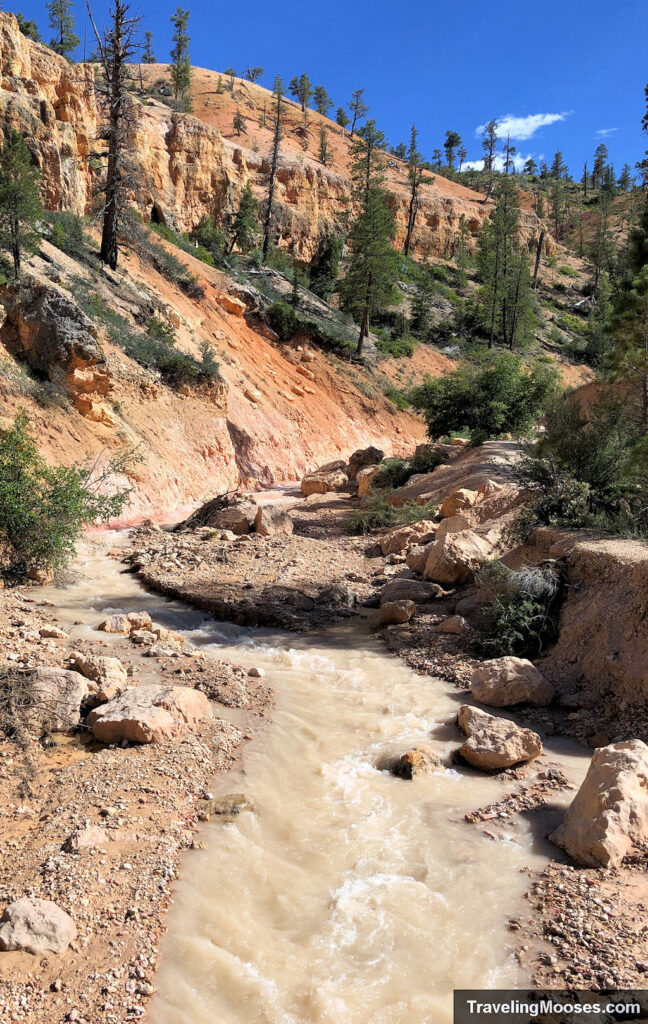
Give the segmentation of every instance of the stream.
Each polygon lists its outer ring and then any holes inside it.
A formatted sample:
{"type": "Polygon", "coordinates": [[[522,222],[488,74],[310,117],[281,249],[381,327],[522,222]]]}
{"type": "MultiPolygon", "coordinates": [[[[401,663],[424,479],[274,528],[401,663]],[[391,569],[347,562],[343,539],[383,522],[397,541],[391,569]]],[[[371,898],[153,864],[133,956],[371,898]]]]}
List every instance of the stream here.
{"type": "MultiPolygon", "coordinates": [[[[113,534],[95,537],[82,550],[75,567],[80,574],[66,587],[41,592],[55,602],[61,622],[86,621],[70,632],[95,639],[94,624],[108,609],[148,610],[157,622],[183,631],[188,641],[215,657],[263,669],[278,701],[270,723],[247,743],[240,767],[213,780],[213,795],[243,792],[257,809],[228,823],[211,820],[201,831],[206,848],[187,855],[168,916],[157,986],[146,1018],[153,1024],[450,1024],[453,988],[516,987],[527,983],[513,955],[517,936],[506,929],[509,917],[529,911],[522,897],[530,881],[524,869],[544,866],[550,849],[541,835],[535,837],[525,815],[505,822],[503,837],[493,840],[463,820],[464,813],[504,797],[516,783],[454,767],[407,783],[375,767],[387,753],[402,753],[418,742],[431,742],[446,761],[461,740],[453,720],[466,695],[442,680],[419,675],[386,651],[364,618],[319,632],[299,635],[246,629],[218,622],[186,606],[146,592],[134,576],[121,574],[121,564],[106,554],[121,538],[113,534]]],[[[550,739],[548,753],[576,783],[583,777],[588,759],[581,747],[550,739]]],[[[574,794],[557,793],[555,803],[564,807],[574,794]]]]}

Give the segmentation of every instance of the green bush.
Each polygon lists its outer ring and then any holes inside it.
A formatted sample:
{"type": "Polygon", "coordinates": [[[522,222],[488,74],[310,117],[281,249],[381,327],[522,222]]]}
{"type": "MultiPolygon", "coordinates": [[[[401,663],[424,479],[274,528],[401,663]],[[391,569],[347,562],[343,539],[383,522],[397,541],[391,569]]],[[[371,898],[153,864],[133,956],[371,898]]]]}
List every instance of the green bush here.
{"type": "Polygon", "coordinates": [[[467,429],[474,444],[505,433],[526,434],[538,419],[547,400],[556,389],[557,372],[545,364],[536,364],[530,368],[524,366],[520,358],[509,352],[478,352],[462,363],[458,369],[441,378],[427,378],[412,394],[412,404],[422,412],[427,422],[429,436],[434,439],[467,429]]]}
{"type": "Polygon", "coordinates": [[[648,441],[620,402],[600,403],[585,413],[574,394],[556,398],[549,404],[545,418],[545,430],[535,443],[527,445],[522,459],[516,470],[519,480],[534,496],[534,503],[520,516],[517,531],[523,535],[536,525],[547,525],[566,528],[597,528],[620,534],[634,534],[644,536],[648,534],[648,441]]]}
{"type": "Polygon", "coordinates": [[[365,506],[356,510],[348,523],[348,532],[354,535],[364,535],[382,527],[392,527],[414,523],[426,519],[433,519],[438,510],[434,507],[412,504],[407,504],[400,508],[396,508],[389,505],[385,496],[377,496],[369,501],[365,506]]]}
{"type": "Polygon", "coordinates": [[[579,276],[579,274],[577,270],[567,265],[562,265],[558,267],[559,273],[571,278],[575,278],[579,276]]]}
{"type": "Polygon", "coordinates": [[[546,645],[557,638],[557,618],[561,593],[561,579],[554,563],[545,563],[539,566],[523,568],[517,571],[509,569],[498,561],[484,568],[477,581],[489,591],[489,601],[486,605],[480,629],[479,644],[489,657],[513,656],[534,658],[538,656],[546,645]]]}
{"type": "Polygon", "coordinates": [[[84,222],[82,218],[68,211],[48,212],[47,219],[50,230],[50,241],[58,248],[73,258],[85,261],[90,257],[90,246],[84,231],[84,222]]]}
{"type": "Polygon", "coordinates": [[[301,327],[301,321],[294,309],[292,305],[284,302],[276,302],[270,306],[267,312],[267,317],[268,323],[282,341],[288,341],[297,334],[301,327]]]}
{"type": "Polygon", "coordinates": [[[415,474],[432,472],[436,467],[446,462],[448,457],[446,453],[425,446],[409,460],[397,457],[385,459],[380,465],[380,470],[373,479],[372,486],[377,489],[388,490],[396,489],[407,483],[411,476],[415,474]]]}
{"type": "Polygon", "coordinates": [[[33,568],[60,568],[73,556],[76,542],[83,528],[90,524],[107,521],[121,512],[126,502],[129,490],[102,493],[111,476],[124,469],[124,459],[114,461],[98,476],[92,476],[93,466],[48,466],[37,450],[34,439],[29,432],[27,418],[22,412],[15,419],[11,428],[0,435],[0,535],[9,545],[4,571],[9,578],[20,578],[33,568]]]}
{"type": "Polygon", "coordinates": [[[407,396],[400,390],[394,386],[389,384],[383,385],[383,393],[387,399],[395,405],[399,410],[403,411],[410,407],[410,402],[407,396]]]}
{"type": "MultiPolygon", "coordinates": [[[[134,217],[130,217],[125,233],[132,248],[157,271],[178,287],[190,297],[196,299],[204,299],[204,290],[195,275],[171,253],[153,241],[146,227],[134,217]]],[[[193,248],[189,250],[195,255],[193,248]]]]}
{"type": "Polygon", "coordinates": [[[174,388],[183,384],[198,385],[220,379],[220,371],[208,345],[207,359],[204,351],[200,361],[189,355],[175,349],[175,338],[170,327],[156,317],[149,319],[147,333],[135,330],[123,316],[107,306],[99,295],[88,293],[85,282],[81,282],[76,292],[77,302],[86,314],[99,321],[106,329],[111,342],[121,348],[128,356],[147,369],[158,371],[165,383],[174,388]]]}
{"type": "Polygon", "coordinates": [[[416,339],[408,335],[392,337],[386,332],[387,336],[381,338],[379,335],[376,344],[377,349],[386,355],[396,358],[411,357],[413,353],[416,343],[416,339]]]}

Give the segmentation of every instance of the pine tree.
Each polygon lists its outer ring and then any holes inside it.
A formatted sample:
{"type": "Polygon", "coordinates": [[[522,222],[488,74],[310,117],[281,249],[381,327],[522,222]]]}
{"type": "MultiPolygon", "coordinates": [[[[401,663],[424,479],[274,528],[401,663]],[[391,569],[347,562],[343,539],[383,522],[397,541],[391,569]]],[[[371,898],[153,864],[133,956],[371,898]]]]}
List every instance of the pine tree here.
{"type": "Polygon", "coordinates": [[[355,140],[351,146],[351,156],[352,160],[351,173],[356,199],[362,203],[366,203],[370,190],[381,186],[385,176],[386,164],[384,153],[387,143],[384,135],[377,127],[376,122],[372,119],[359,129],[355,140]]]}
{"type": "Polygon", "coordinates": [[[100,256],[103,263],[115,270],[118,260],[118,232],[126,207],[126,187],[134,184],[128,167],[129,151],[128,141],[137,120],[137,111],[128,93],[129,66],[138,50],[137,38],[141,19],[131,13],[131,5],[123,0],[112,0],[109,14],[110,24],[108,29],[100,36],[88,7],[97,42],[98,53],[103,72],[103,82],[99,91],[106,121],[102,134],[107,143],[107,166],[100,256]]]}
{"type": "Polygon", "coordinates": [[[229,77],[230,81],[230,91],[233,95],[234,91],[234,88],[236,76],[236,70],[232,67],[230,67],[223,72],[229,77]]]}
{"type": "Polygon", "coordinates": [[[326,166],[329,154],[328,149],[328,140],[326,128],[322,125],[319,132],[319,159],[322,164],[326,166]]]}
{"type": "Polygon", "coordinates": [[[465,214],[461,214],[459,221],[459,230],[457,240],[456,260],[457,270],[457,285],[462,291],[466,288],[468,281],[468,271],[470,264],[470,251],[469,244],[471,237],[471,231],[467,220],[465,214]]]}
{"type": "Polygon", "coordinates": [[[357,89],[353,91],[349,105],[349,109],[352,116],[350,136],[353,138],[358,120],[363,120],[369,112],[370,108],[363,100],[364,93],[364,89],[357,89]]]}
{"type": "Polygon", "coordinates": [[[454,163],[456,151],[462,142],[460,135],[456,131],[447,130],[445,136],[444,147],[447,165],[450,169],[454,169],[454,163]]]}
{"type": "Polygon", "coordinates": [[[568,169],[564,161],[562,151],[557,151],[554,156],[550,170],[551,177],[555,179],[561,179],[566,177],[568,169]]]}
{"type": "Polygon", "coordinates": [[[175,99],[180,102],[184,109],[189,109],[188,96],[191,83],[192,72],[190,60],[189,47],[190,38],[188,34],[188,22],[190,15],[190,11],[177,7],[175,12],[170,19],[174,29],[172,37],[174,45],[171,51],[171,76],[175,99]]]}
{"type": "Polygon", "coordinates": [[[256,244],[258,229],[258,218],[259,204],[252,191],[249,181],[242,192],[238,210],[233,223],[229,249],[230,254],[236,245],[243,254],[249,252],[256,244]]]}
{"type": "Polygon", "coordinates": [[[479,271],[482,285],[479,300],[481,314],[490,347],[497,341],[511,349],[525,340],[528,335],[532,321],[532,297],[528,255],[520,239],[520,216],[517,186],[513,178],[505,174],[495,189],[495,210],[479,234],[479,271]]]}
{"type": "Polygon", "coordinates": [[[51,0],[44,5],[49,13],[49,24],[54,33],[50,46],[58,54],[67,57],[79,46],[80,41],[74,30],[74,18],[72,13],[73,3],[69,0],[51,0]]]}
{"type": "Polygon", "coordinates": [[[265,262],[270,248],[275,186],[279,157],[280,144],[282,136],[282,128],[283,98],[285,94],[284,82],[280,76],[276,76],[273,89],[274,106],[273,129],[273,141],[266,207],[263,238],[263,261],[265,262]]]}
{"type": "Polygon", "coordinates": [[[334,291],[337,280],[340,259],[344,243],[343,237],[338,233],[334,233],[325,236],[321,241],[310,271],[310,290],[319,297],[327,300],[334,291]]]}
{"type": "Polygon", "coordinates": [[[490,172],[493,170],[493,166],[498,137],[498,120],[492,119],[483,127],[482,134],[482,147],[484,154],[484,170],[490,172]]]}
{"type": "Polygon", "coordinates": [[[307,74],[303,73],[298,77],[296,76],[292,78],[289,84],[289,91],[299,102],[301,106],[302,112],[306,112],[307,106],[313,93],[312,84],[307,74]]]}
{"type": "Polygon", "coordinates": [[[586,161],[583,170],[583,174],[581,180],[581,184],[583,188],[584,199],[586,200],[588,195],[588,187],[589,181],[588,166],[586,161]]]}
{"type": "Polygon", "coordinates": [[[510,173],[511,167],[514,167],[513,158],[517,152],[517,150],[515,146],[511,144],[510,135],[507,135],[507,137],[503,152],[504,154],[504,172],[507,176],[510,173]]]}
{"type": "Polygon", "coordinates": [[[246,80],[255,83],[263,76],[265,68],[258,66],[246,69],[245,76],[246,80]]]}
{"type": "Polygon", "coordinates": [[[468,153],[466,148],[462,143],[459,147],[457,151],[457,157],[459,162],[458,171],[461,172],[464,163],[467,157],[468,153]]]}
{"type": "Polygon", "coordinates": [[[16,12],[16,17],[19,29],[23,35],[35,42],[42,42],[36,21],[32,19],[26,19],[20,11],[16,12]]]}
{"type": "Polygon", "coordinates": [[[20,278],[22,249],[37,249],[40,238],[35,229],[36,222],[44,216],[39,191],[40,172],[34,165],[22,136],[16,130],[7,130],[0,156],[0,245],[11,252],[15,281],[20,278]]]}
{"type": "Polygon", "coordinates": [[[326,89],[321,85],[316,85],[313,91],[313,100],[315,108],[320,115],[324,116],[328,116],[328,113],[333,104],[331,99],[326,89]]]}
{"type": "Polygon", "coordinates": [[[432,165],[435,170],[441,171],[443,164],[442,165],[443,158],[442,153],[440,149],[434,149],[432,153],[432,165]]]}
{"type": "Polygon", "coordinates": [[[346,128],[349,124],[350,120],[343,107],[338,107],[336,114],[336,121],[338,125],[342,128],[342,134],[344,134],[346,128]]]}
{"type": "Polygon", "coordinates": [[[158,62],[153,51],[153,35],[152,31],[145,31],[145,44],[142,56],[142,62],[146,64],[154,64],[158,62]]]}
{"type": "Polygon", "coordinates": [[[423,159],[417,148],[418,131],[413,123],[411,130],[410,141],[407,153],[408,159],[408,181],[410,197],[408,211],[408,220],[403,252],[407,257],[411,246],[415,226],[419,203],[421,187],[425,184],[431,184],[435,179],[431,176],[426,176],[423,167],[423,159]]]}
{"type": "Polygon", "coordinates": [[[237,107],[233,120],[233,129],[237,134],[239,136],[246,131],[246,123],[245,119],[240,110],[237,107]]]}
{"type": "Polygon", "coordinates": [[[617,183],[619,190],[624,193],[629,191],[632,187],[632,174],[630,164],[626,162],[623,166],[622,170],[617,183]]]}
{"type": "Polygon", "coordinates": [[[600,277],[603,271],[609,274],[614,265],[616,254],[616,250],[610,228],[611,198],[602,191],[597,205],[594,237],[590,245],[588,254],[594,270],[594,291],[598,288],[600,277]]]}
{"type": "Polygon", "coordinates": [[[617,306],[614,335],[615,347],[612,359],[616,376],[620,379],[625,387],[630,386],[630,408],[635,411],[643,435],[648,436],[648,265],[644,265],[632,282],[632,286],[623,292],[623,302],[617,306]]]}
{"type": "Polygon", "coordinates": [[[528,158],[524,164],[523,173],[528,176],[532,176],[536,175],[537,171],[537,166],[536,161],[532,158],[528,158]]]}
{"type": "Polygon", "coordinates": [[[372,187],[360,212],[351,229],[349,237],[349,264],[346,275],[340,286],[341,306],[361,324],[356,353],[360,356],[374,316],[399,302],[399,294],[395,284],[398,272],[398,257],[391,245],[395,228],[393,214],[387,204],[385,192],[380,188],[372,187]]]}
{"type": "Polygon", "coordinates": [[[605,170],[608,161],[609,155],[607,147],[604,143],[600,143],[596,149],[594,154],[594,158],[591,176],[592,187],[596,189],[603,185],[605,174],[605,170]]]}

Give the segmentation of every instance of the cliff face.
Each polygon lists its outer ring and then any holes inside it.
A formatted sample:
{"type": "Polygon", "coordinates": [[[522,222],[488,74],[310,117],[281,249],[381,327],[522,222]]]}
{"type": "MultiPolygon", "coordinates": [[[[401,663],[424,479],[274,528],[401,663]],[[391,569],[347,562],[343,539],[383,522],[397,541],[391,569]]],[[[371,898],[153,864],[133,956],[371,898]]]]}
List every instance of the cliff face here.
{"type": "MultiPolygon", "coordinates": [[[[224,90],[217,73],[195,68],[192,88],[195,116],[177,113],[150,94],[157,84],[168,83],[168,68],[161,64],[141,69],[145,91],[134,95],[139,116],[129,147],[136,170],[131,198],[145,217],[165,221],[186,232],[206,214],[220,218],[236,209],[240,193],[248,180],[259,197],[264,197],[272,132],[264,112],[270,109],[271,95],[260,86],[235,79],[232,90],[224,90]],[[244,114],[245,128],[241,135],[233,133],[233,115],[238,109],[244,114]]],[[[102,131],[92,64],[71,65],[46,47],[23,37],[14,15],[0,12],[0,130],[17,129],[25,136],[43,172],[45,205],[51,209],[69,209],[80,214],[89,212],[101,175],[104,144],[96,138],[102,131]]],[[[298,106],[286,101],[277,194],[277,225],[280,243],[305,260],[312,259],[325,232],[346,229],[351,215],[349,168],[351,141],[333,122],[310,110],[306,124],[298,106]],[[324,131],[329,155],[326,166],[317,159],[320,131],[324,131]]],[[[412,250],[413,256],[452,255],[462,214],[475,239],[492,204],[458,183],[436,176],[433,184],[423,187],[412,250]]],[[[396,221],[396,246],[402,246],[406,230],[408,203],[406,164],[393,158],[389,163],[387,182],[396,221]]],[[[535,215],[525,212],[523,232],[531,248],[539,232],[535,215]]]]}

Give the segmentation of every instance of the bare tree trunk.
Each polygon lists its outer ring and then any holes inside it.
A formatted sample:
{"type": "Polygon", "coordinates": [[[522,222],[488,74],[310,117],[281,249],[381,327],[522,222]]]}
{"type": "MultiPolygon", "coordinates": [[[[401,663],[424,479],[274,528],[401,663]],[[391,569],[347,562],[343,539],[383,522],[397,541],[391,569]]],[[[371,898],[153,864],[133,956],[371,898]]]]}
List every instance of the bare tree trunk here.
{"type": "Polygon", "coordinates": [[[408,223],[403,252],[406,257],[409,253],[418,209],[418,188],[413,184],[411,194],[408,215],[408,223]]]}
{"type": "Polygon", "coordinates": [[[369,330],[369,312],[368,307],[365,307],[363,314],[358,342],[356,352],[358,356],[362,355],[363,347],[365,338],[368,336],[369,330]]]}
{"type": "Polygon", "coordinates": [[[541,231],[537,246],[536,256],[533,279],[533,289],[536,290],[539,270],[541,260],[542,248],[544,242],[545,230],[543,227],[541,231]]]}
{"type": "Polygon", "coordinates": [[[275,185],[281,135],[281,94],[278,92],[276,106],[274,130],[273,145],[268,193],[267,206],[264,223],[264,233],[262,254],[264,263],[269,252],[275,185]]]}

